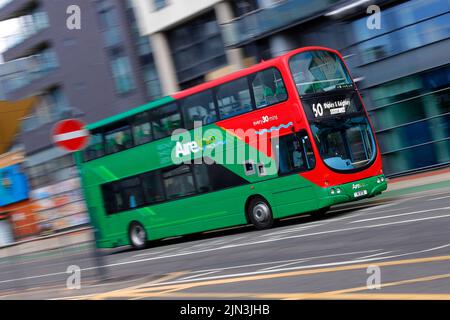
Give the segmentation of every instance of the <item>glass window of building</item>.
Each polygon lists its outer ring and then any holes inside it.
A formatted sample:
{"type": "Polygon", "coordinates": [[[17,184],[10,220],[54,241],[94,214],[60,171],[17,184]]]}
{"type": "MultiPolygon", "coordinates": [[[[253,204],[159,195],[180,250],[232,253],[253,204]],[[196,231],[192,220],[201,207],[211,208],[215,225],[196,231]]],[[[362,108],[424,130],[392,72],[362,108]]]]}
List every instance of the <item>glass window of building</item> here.
{"type": "Polygon", "coordinates": [[[162,95],[162,91],[161,86],[154,62],[152,61],[148,63],[143,65],[143,74],[148,96],[150,100],[155,100],[161,97],[162,95]]]}
{"type": "Polygon", "coordinates": [[[351,23],[354,37],[354,42],[361,54],[361,63],[366,64],[409,50],[433,43],[450,37],[450,30],[448,27],[448,22],[450,18],[450,13],[448,13],[448,4],[440,0],[415,0],[405,2],[390,8],[383,10],[383,22],[380,29],[370,29],[366,28],[367,18],[366,16],[351,23]]]}
{"type": "Polygon", "coordinates": [[[450,64],[399,79],[371,88],[370,92],[374,105],[371,115],[383,157],[383,166],[386,174],[395,174],[428,167],[450,163],[450,64]]]}
{"type": "Polygon", "coordinates": [[[211,11],[203,15],[167,32],[168,40],[171,50],[179,82],[181,87],[187,87],[183,84],[202,76],[211,71],[226,65],[227,63],[221,30],[218,24],[214,11],[211,11]]]}
{"type": "Polygon", "coordinates": [[[133,72],[130,61],[128,57],[124,55],[117,55],[119,56],[114,56],[111,60],[112,71],[116,89],[117,92],[123,94],[131,91],[135,89],[135,85],[133,76],[133,72]]]}
{"type": "Polygon", "coordinates": [[[185,125],[186,129],[192,129],[195,123],[202,125],[206,125],[216,121],[217,117],[213,95],[211,89],[192,96],[187,97],[180,102],[180,105],[184,115],[185,125]]]}
{"type": "Polygon", "coordinates": [[[278,103],[287,100],[287,92],[282,78],[280,73],[276,68],[270,68],[272,69],[265,70],[254,75],[252,81],[252,85],[255,98],[256,108],[260,108],[278,103]]]}
{"type": "Polygon", "coordinates": [[[153,0],[154,6],[156,10],[157,10],[164,8],[167,4],[167,0],[153,0]]]}
{"type": "Polygon", "coordinates": [[[251,96],[247,78],[242,78],[237,80],[230,82],[218,87],[216,95],[217,97],[220,114],[220,119],[225,119],[241,114],[251,111],[253,109],[251,96]]]}

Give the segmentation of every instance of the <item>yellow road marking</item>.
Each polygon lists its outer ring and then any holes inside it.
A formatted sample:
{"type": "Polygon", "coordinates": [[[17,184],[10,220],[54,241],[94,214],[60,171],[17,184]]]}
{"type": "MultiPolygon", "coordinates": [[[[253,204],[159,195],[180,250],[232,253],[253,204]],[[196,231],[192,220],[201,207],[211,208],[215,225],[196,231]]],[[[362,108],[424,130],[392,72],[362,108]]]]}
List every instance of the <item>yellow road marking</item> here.
{"type": "MultiPolygon", "coordinates": [[[[450,255],[438,256],[424,258],[420,258],[349,265],[333,267],[300,270],[288,272],[236,277],[220,279],[154,286],[156,284],[166,282],[186,274],[186,272],[180,272],[172,273],[160,279],[139,285],[103,293],[63,298],[68,299],[78,298],[83,299],[102,299],[116,297],[140,298],[151,297],[174,297],[178,296],[189,297],[195,297],[195,294],[175,292],[196,287],[219,285],[240,282],[264,280],[298,276],[362,269],[366,268],[375,264],[380,267],[405,265],[444,261],[450,260],[450,255]]],[[[360,297],[365,299],[374,296],[375,299],[383,299],[382,296],[388,299],[401,296],[407,299],[419,296],[425,298],[429,296],[435,297],[441,299],[449,299],[450,295],[444,294],[442,295],[402,294],[349,294],[352,292],[367,290],[367,287],[358,287],[321,293],[293,293],[289,294],[277,293],[270,294],[260,293],[262,294],[248,293],[250,297],[260,298],[285,299],[350,299],[360,297]]],[[[450,274],[444,274],[388,283],[381,285],[384,287],[449,278],[450,274]]],[[[205,297],[213,297],[214,293],[208,294],[205,297]]],[[[246,293],[237,293],[241,296],[246,293]]]]}
{"type": "MultiPolygon", "coordinates": [[[[297,276],[325,273],[361,269],[365,269],[370,266],[374,265],[374,263],[366,263],[362,264],[358,264],[335,267],[321,268],[302,270],[280,273],[258,275],[219,279],[175,284],[149,287],[144,289],[138,289],[134,292],[163,291],[173,289],[177,289],[181,286],[188,288],[216,285],[220,285],[238,282],[253,281],[264,280],[297,276]]],[[[391,261],[379,262],[375,264],[380,267],[387,266],[392,266],[413,264],[433,262],[450,260],[450,255],[445,256],[439,256],[424,258],[410,259],[391,261]]]]}
{"type": "MultiPolygon", "coordinates": [[[[427,282],[440,279],[450,278],[450,273],[447,274],[437,275],[417,278],[398,281],[386,283],[382,283],[380,284],[381,288],[401,285],[422,282],[427,282]]],[[[360,291],[367,290],[368,290],[367,286],[360,286],[362,287],[358,287],[340,290],[326,292],[326,293],[323,294],[343,294],[360,291]]]]}
{"type": "Polygon", "coordinates": [[[96,300],[100,300],[105,298],[112,297],[123,296],[136,291],[140,289],[145,291],[145,287],[165,281],[169,281],[177,278],[186,274],[186,272],[175,272],[167,275],[159,279],[158,279],[138,285],[133,286],[108,292],[102,293],[100,294],[88,295],[89,298],[96,300]]]}
{"type": "Polygon", "coordinates": [[[450,294],[438,294],[404,293],[390,293],[386,294],[380,293],[339,294],[315,293],[233,293],[222,293],[216,292],[194,293],[175,292],[173,293],[159,293],[152,292],[148,293],[133,293],[126,298],[132,298],[133,300],[147,298],[153,298],[157,297],[164,298],[183,298],[190,299],[194,298],[199,299],[212,299],[236,299],[240,298],[267,299],[278,299],[295,300],[304,299],[327,300],[343,300],[347,299],[354,300],[354,299],[361,300],[450,300],[450,294]]]}
{"type": "MultiPolygon", "coordinates": [[[[220,293],[216,292],[200,293],[176,293],[171,291],[179,291],[186,288],[180,288],[163,292],[133,292],[129,298],[138,299],[154,297],[165,297],[172,298],[176,297],[183,298],[216,298],[221,299],[230,298],[239,298],[243,297],[261,299],[283,299],[287,300],[310,299],[429,299],[450,300],[450,294],[420,294],[416,293],[412,294],[409,293],[405,294],[386,294],[376,292],[372,293],[350,294],[352,292],[368,290],[367,286],[359,287],[320,293],[220,293]]],[[[450,278],[450,274],[437,275],[417,278],[398,281],[382,284],[382,288],[407,284],[430,281],[447,278],[450,278]]]]}

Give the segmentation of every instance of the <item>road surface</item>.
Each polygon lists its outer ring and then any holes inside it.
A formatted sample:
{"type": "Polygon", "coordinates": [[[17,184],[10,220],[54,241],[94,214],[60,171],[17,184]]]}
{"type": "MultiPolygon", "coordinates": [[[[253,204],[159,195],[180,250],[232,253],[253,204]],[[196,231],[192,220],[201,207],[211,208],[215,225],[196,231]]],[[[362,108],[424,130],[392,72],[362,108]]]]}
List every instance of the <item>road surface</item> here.
{"type": "Polygon", "coordinates": [[[291,299],[450,299],[450,188],[443,188],[395,197],[375,198],[334,207],[325,218],[319,219],[312,216],[303,216],[282,220],[272,230],[256,231],[249,226],[160,241],[143,251],[133,251],[126,248],[110,250],[104,258],[108,271],[101,270],[105,279],[101,280],[89,246],[83,246],[35,255],[10,258],[0,261],[0,299],[291,299]],[[66,289],[66,282],[69,275],[65,272],[70,264],[81,267],[81,289],[66,289]]]}

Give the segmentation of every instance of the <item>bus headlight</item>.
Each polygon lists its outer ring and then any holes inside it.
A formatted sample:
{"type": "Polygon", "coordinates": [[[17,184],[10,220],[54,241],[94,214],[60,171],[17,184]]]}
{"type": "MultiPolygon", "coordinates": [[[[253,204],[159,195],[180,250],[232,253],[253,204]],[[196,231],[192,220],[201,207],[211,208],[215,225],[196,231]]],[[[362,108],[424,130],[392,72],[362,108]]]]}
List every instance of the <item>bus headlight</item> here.
{"type": "Polygon", "coordinates": [[[379,184],[381,183],[381,179],[379,178],[378,177],[376,181],[378,185],[379,184]]]}
{"type": "Polygon", "coordinates": [[[341,193],[341,189],[339,188],[337,188],[336,191],[337,194],[340,194],[341,193]]]}
{"type": "Polygon", "coordinates": [[[336,192],[334,188],[332,188],[330,192],[332,196],[333,195],[336,193],[336,192]]]}

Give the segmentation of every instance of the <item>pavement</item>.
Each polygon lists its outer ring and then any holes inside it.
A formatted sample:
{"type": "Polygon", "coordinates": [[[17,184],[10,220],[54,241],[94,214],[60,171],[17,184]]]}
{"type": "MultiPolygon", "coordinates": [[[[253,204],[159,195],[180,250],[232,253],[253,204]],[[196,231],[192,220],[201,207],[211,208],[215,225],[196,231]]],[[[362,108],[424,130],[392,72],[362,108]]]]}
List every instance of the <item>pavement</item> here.
{"type": "Polygon", "coordinates": [[[51,254],[7,256],[0,260],[0,299],[234,299],[450,299],[450,169],[436,174],[428,173],[414,179],[400,178],[390,182],[388,192],[379,197],[336,206],[322,219],[306,215],[284,219],[271,230],[256,231],[249,226],[232,228],[186,237],[179,237],[156,242],[147,250],[135,251],[124,248],[110,250],[102,257],[95,256],[91,246],[80,246],[69,252],[65,250],[53,250],[51,254]],[[81,289],[68,289],[66,285],[70,275],[66,271],[71,264],[80,267],[81,289]]]}

